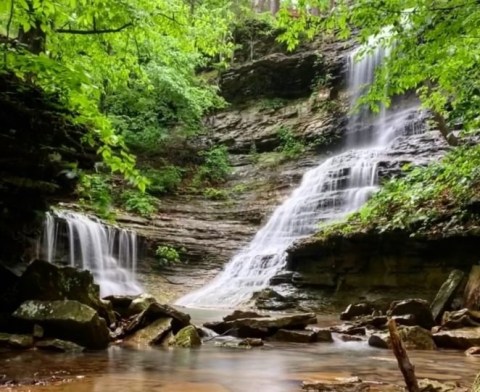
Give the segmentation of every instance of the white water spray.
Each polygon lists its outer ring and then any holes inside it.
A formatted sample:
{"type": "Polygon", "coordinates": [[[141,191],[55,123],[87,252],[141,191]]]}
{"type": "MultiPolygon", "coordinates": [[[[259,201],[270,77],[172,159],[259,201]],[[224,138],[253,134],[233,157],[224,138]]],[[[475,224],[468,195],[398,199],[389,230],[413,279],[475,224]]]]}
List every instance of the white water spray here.
{"type": "Polygon", "coordinates": [[[137,261],[137,247],[136,234],[133,232],[104,225],[100,221],[95,221],[84,215],[68,211],[56,211],[52,213],[47,213],[44,225],[44,233],[41,244],[40,251],[40,256],[52,263],[63,263],[74,267],[91,271],[95,281],[100,287],[100,293],[102,297],[110,295],[135,295],[144,291],[135,279],[135,273],[137,261]]]}
{"type": "MultiPolygon", "coordinates": [[[[380,157],[396,137],[407,132],[413,133],[414,120],[418,117],[418,109],[415,104],[407,109],[388,111],[383,108],[378,116],[372,120],[372,115],[365,108],[350,118],[347,130],[346,148],[343,152],[325,160],[316,167],[306,172],[300,185],[284,203],[277,208],[265,226],[259,230],[251,242],[230,260],[223,271],[208,285],[178,300],[176,304],[188,307],[233,307],[249,301],[253,293],[268,286],[270,279],[284,267],[286,262],[286,250],[295,240],[312,234],[318,230],[319,223],[337,220],[358,209],[377,189],[377,170],[380,157]]],[[[348,84],[353,106],[373,79],[375,70],[387,54],[385,49],[379,49],[357,62],[353,59],[357,53],[352,53],[349,59],[350,70],[348,84]]]]}

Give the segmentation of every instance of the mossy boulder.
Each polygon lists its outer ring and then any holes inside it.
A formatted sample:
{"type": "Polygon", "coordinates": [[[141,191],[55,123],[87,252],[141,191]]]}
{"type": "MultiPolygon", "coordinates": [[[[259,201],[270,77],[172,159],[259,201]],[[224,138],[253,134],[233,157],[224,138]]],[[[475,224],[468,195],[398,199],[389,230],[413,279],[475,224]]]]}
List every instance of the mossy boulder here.
{"type": "Polygon", "coordinates": [[[59,339],[46,339],[48,340],[43,340],[36,343],[35,347],[40,350],[58,352],[65,352],[69,353],[82,352],[85,348],[73,342],[63,340],[59,339]]]}
{"type": "Polygon", "coordinates": [[[201,346],[202,342],[198,332],[195,326],[190,325],[181,329],[175,336],[172,344],[178,347],[182,347],[187,348],[201,346]]]}
{"type": "Polygon", "coordinates": [[[115,317],[110,303],[100,299],[99,286],[94,283],[93,276],[90,271],[82,271],[72,267],[59,267],[46,261],[34,260],[27,268],[21,277],[19,284],[19,295],[20,303],[29,300],[53,301],[66,299],[77,301],[90,307],[98,311],[99,315],[107,320],[109,325],[115,322],[115,317]]]}
{"type": "Polygon", "coordinates": [[[0,333],[0,347],[5,347],[21,349],[28,349],[33,347],[34,341],[32,336],[30,335],[18,334],[14,334],[0,333]]]}
{"type": "Polygon", "coordinates": [[[166,339],[172,329],[172,323],[173,319],[169,317],[159,318],[143,328],[138,330],[133,334],[126,338],[126,342],[138,346],[144,346],[156,344],[162,344],[166,339]]]}
{"type": "Polygon", "coordinates": [[[77,301],[70,300],[56,301],[48,301],[30,300],[25,302],[13,313],[13,317],[24,322],[28,322],[32,324],[39,324],[44,328],[45,336],[58,338],[68,340],[90,349],[102,349],[108,346],[110,339],[109,331],[104,319],[99,317],[96,311],[92,308],[77,301]]]}

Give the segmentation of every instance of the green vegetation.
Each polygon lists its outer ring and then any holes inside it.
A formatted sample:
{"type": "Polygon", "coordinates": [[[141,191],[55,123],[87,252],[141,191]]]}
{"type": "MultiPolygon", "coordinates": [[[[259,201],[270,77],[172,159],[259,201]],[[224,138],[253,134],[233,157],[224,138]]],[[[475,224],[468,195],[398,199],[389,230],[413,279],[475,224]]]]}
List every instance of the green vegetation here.
{"type": "Polygon", "coordinates": [[[158,169],[149,168],[144,170],[142,170],[142,174],[149,180],[149,185],[146,191],[151,194],[156,196],[175,193],[179,186],[182,180],[183,176],[184,169],[176,166],[168,165],[169,166],[164,166],[158,169]]]}
{"type": "Polygon", "coordinates": [[[140,192],[135,189],[124,191],[121,195],[121,199],[123,203],[123,208],[127,211],[135,213],[147,218],[149,218],[156,210],[155,203],[156,205],[156,199],[146,193],[140,192]]]}
{"type": "Polygon", "coordinates": [[[359,212],[352,215],[347,221],[329,226],[319,233],[323,236],[341,233],[346,234],[356,231],[373,230],[377,231],[406,230],[410,232],[427,232],[433,234],[443,234],[447,232],[463,231],[469,228],[472,220],[477,219],[470,209],[470,205],[478,199],[478,193],[480,189],[480,147],[476,146],[472,148],[461,147],[450,152],[442,161],[434,163],[426,167],[405,168],[407,173],[404,178],[389,180],[367,203],[359,212]]]}
{"type": "Polygon", "coordinates": [[[206,151],[201,152],[200,155],[203,159],[203,164],[198,169],[192,182],[194,186],[200,186],[203,184],[212,185],[225,182],[232,171],[229,160],[226,146],[220,145],[221,146],[216,146],[206,151]]]}
{"type": "Polygon", "coordinates": [[[288,160],[295,159],[305,151],[306,145],[298,138],[294,134],[292,129],[288,127],[281,126],[278,131],[278,136],[280,140],[280,145],[277,149],[277,151],[281,152],[285,159],[288,160]]]}
{"type": "Polygon", "coordinates": [[[113,198],[111,190],[111,185],[108,177],[101,174],[93,174],[89,175],[85,174],[80,177],[80,181],[77,188],[77,192],[80,198],[80,203],[91,208],[101,217],[105,219],[111,219],[113,216],[113,198]]]}
{"type": "Polygon", "coordinates": [[[156,250],[155,253],[158,263],[159,267],[164,267],[172,265],[180,262],[180,253],[175,248],[168,246],[163,245],[159,245],[156,250]]]}

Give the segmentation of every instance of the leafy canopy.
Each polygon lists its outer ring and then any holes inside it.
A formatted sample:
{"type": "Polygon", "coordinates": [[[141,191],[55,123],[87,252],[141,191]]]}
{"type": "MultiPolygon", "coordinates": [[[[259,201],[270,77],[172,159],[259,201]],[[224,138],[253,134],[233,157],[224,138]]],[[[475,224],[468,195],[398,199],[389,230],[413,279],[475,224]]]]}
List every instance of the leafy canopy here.
{"type": "Polygon", "coordinates": [[[480,6],[477,0],[347,0],[299,0],[297,1],[284,1],[278,17],[278,25],[287,29],[281,39],[291,48],[295,47],[303,36],[312,38],[315,34],[334,35],[344,39],[353,37],[370,49],[376,46],[390,47],[390,54],[383,67],[379,71],[364,101],[373,104],[380,101],[389,102],[389,97],[411,90],[417,91],[424,106],[443,116],[447,121],[465,124],[466,128],[472,130],[479,126],[480,118],[480,19],[480,6]],[[310,12],[315,7],[321,16],[315,16],[310,12]],[[292,6],[297,10],[292,18],[292,6]]]}
{"type": "Polygon", "coordinates": [[[113,171],[121,172],[128,179],[143,190],[148,182],[135,168],[135,158],[128,153],[125,145],[106,113],[110,110],[116,126],[121,126],[111,98],[132,92],[132,97],[139,101],[142,91],[149,95],[155,89],[156,97],[167,96],[161,103],[174,100],[176,116],[182,120],[199,118],[208,107],[216,103],[211,89],[206,89],[194,77],[195,69],[213,58],[226,59],[232,49],[229,34],[229,27],[233,17],[229,0],[154,0],[10,0],[0,2],[0,33],[8,37],[1,46],[1,70],[14,73],[20,77],[28,79],[55,95],[73,113],[72,121],[87,125],[90,130],[85,141],[98,147],[100,154],[113,171]],[[190,116],[181,113],[190,110],[190,116]]]}

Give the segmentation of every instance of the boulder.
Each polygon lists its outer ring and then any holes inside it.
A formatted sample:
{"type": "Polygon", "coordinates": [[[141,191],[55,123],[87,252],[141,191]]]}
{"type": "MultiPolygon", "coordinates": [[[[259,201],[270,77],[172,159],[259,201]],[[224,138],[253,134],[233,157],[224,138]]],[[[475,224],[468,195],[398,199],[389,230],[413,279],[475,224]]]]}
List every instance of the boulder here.
{"type": "Polygon", "coordinates": [[[316,315],[311,313],[264,318],[251,318],[239,319],[226,322],[208,322],[204,324],[205,327],[211,329],[219,334],[228,334],[244,338],[244,337],[265,338],[274,335],[279,329],[304,329],[307,325],[317,323],[316,315]]]}
{"type": "Polygon", "coordinates": [[[96,311],[90,307],[77,301],[70,300],[56,301],[50,301],[30,300],[25,302],[12,314],[15,318],[33,324],[39,324],[44,328],[45,336],[49,336],[56,337],[77,343],[87,348],[96,349],[102,349],[108,346],[110,339],[109,332],[105,320],[99,317],[96,311]]]}
{"type": "Polygon", "coordinates": [[[480,326],[475,328],[463,328],[452,330],[445,330],[437,332],[433,334],[433,338],[438,347],[443,348],[448,348],[465,350],[471,347],[480,345],[480,326]]]}
{"type": "Polygon", "coordinates": [[[264,315],[257,313],[253,311],[248,311],[236,310],[231,314],[224,317],[223,316],[223,321],[228,322],[226,321],[231,321],[241,319],[250,318],[254,318],[271,317],[268,315],[264,315]]]}
{"type": "Polygon", "coordinates": [[[467,308],[476,310],[480,310],[480,265],[473,265],[471,269],[465,289],[464,294],[464,306],[467,308]]]}
{"type": "Polygon", "coordinates": [[[197,329],[192,324],[181,329],[174,337],[172,344],[178,347],[188,348],[201,346],[202,342],[197,329]]]}
{"type": "Polygon", "coordinates": [[[465,308],[457,311],[449,312],[445,312],[442,319],[441,330],[450,329],[456,329],[466,327],[480,327],[480,312],[471,310],[465,308]]]}
{"type": "Polygon", "coordinates": [[[279,311],[281,310],[290,309],[296,306],[296,301],[292,299],[286,297],[280,294],[274,290],[270,288],[266,288],[262,290],[253,294],[252,299],[255,305],[258,309],[279,311]]]}
{"type": "Polygon", "coordinates": [[[172,329],[172,318],[167,317],[165,318],[161,318],[154,320],[151,324],[147,325],[143,328],[138,330],[131,335],[126,338],[126,342],[134,344],[138,346],[144,346],[156,344],[161,344],[165,339],[167,335],[172,329]]]}
{"type": "MultiPolygon", "coordinates": [[[[361,342],[367,339],[365,337],[359,336],[343,334],[337,334],[336,337],[340,340],[344,342],[361,342]]],[[[373,346],[375,346],[374,344],[373,346]]]]}
{"type": "Polygon", "coordinates": [[[310,330],[315,332],[316,334],[316,341],[319,342],[333,342],[332,334],[329,328],[320,328],[312,326],[308,326],[307,325],[306,330],[310,330]]]}
{"type": "Polygon", "coordinates": [[[0,333],[0,347],[6,347],[20,349],[28,349],[33,347],[34,341],[32,335],[14,334],[0,333]]]}
{"type": "Polygon", "coordinates": [[[241,347],[259,347],[264,345],[264,343],[262,339],[256,338],[246,338],[237,343],[241,347]]]}
{"type": "Polygon", "coordinates": [[[118,337],[133,333],[134,332],[145,327],[154,321],[161,318],[172,318],[172,329],[173,333],[177,333],[181,329],[191,324],[189,315],[179,311],[168,305],[162,305],[154,302],[149,304],[147,308],[133,318],[125,327],[122,333],[120,333],[118,337]]]}
{"type": "Polygon", "coordinates": [[[471,347],[465,351],[465,355],[468,356],[480,356],[480,346],[474,346],[472,347],[471,347]]]}
{"type": "Polygon", "coordinates": [[[408,300],[396,301],[392,302],[391,306],[388,312],[388,316],[396,316],[413,315],[415,319],[415,324],[428,330],[432,328],[435,324],[428,302],[424,300],[420,299],[406,299],[408,300]]]}
{"type": "MultiPolygon", "coordinates": [[[[417,381],[421,392],[466,392],[470,391],[466,388],[460,387],[457,383],[453,382],[441,382],[436,380],[426,379],[421,379],[417,381]]],[[[475,390],[472,391],[475,392],[475,390]]]]}
{"type": "Polygon", "coordinates": [[[57,339],[49,339],[45,340],[39,341],[35,344],[35,348],[41,350],[59,352],[66,352],[68,353],[81,352],[85,350],[85,348],[75,343],[68,341],[57,339]]]}
{"type": "MultiPolygon", "coordinates": [[[[398,332],[400,337],[404,345],[407,350],[435,350],[436,348],[434,341],[430,332],[418,326],[406,327],[399,327],[398,332]]],[[[387,332],[375,333],[370,336],[368,343],[371,346],[381,348],[392,348],[391,343],[390,334],[387,332]]]]}
{"type": "Polygon", "coordinates": [[[334,326],[330,327],[330,331],[341,334],[354,335],[366,335],[366,330],[365,326],[361,326],[346,324],[341,324],[343,325],[334,326]]]}
{"type": "Polygon", "coordinates": [[[435,297],[430,306],[431,311],[433,317],[436,322],[439,322],[441,318],[444,311],[449,307],[453,300],[458,288],[463,281],[464,275],[463,271],[459,270],[453,270],[449,275],[446,281],[443,283],[435,297]]]}
{"type": "Polygon", "coordinates": [[[109,304],[101,301],[99,294],[99,286],[94,283],[93,276],[90,271],[81,270],[71,267],[59,267],[46,261],[34,260],[27,268],[21,277],[19,284],[20,303],[29,300],[53,301],[60,300],[74,300],[86,305],[98,311],[99,315],[105,319],[109,325],[115,322],[115,317],[109,304]]]}
{"type": "Polygon", "coordinates": [[[156,299],[152,295],[145,293],[143,293],[131,301],[126,312],[128,316],[138,314],[142,312],[146,309],[147,309],[150,304],[157,303],[156,299]]]}
{"type": "Polygon", "coordinates": [[[338,392],[367,392],[372,390],[391,391],[403,391],[400,388],[390,384],[380,382],[364,381],[357,377],[350,377],[346,378],[340,378],[312,381],[303,381],[302,386],[303,390],[312,392],[316,391],[329,392],[327,391],[338,392]]]}
{"type": "Polygon", "coordinates": [[[273,340],[286,342],[301,343],[311,343],[317,341],[317,332],[310,330],[290,330],[280,329],[270,338],[273,340]]]}
{"type": "Polygon", "coordinates": [[[351,304],[346,308],[344,312],[341,313],[340,318],[342,320],[347,321],[351,320],[360,316],[364,316],[371,315],[374,311],[375,309],[371,304],[367,303],[359,303],[355,304],[351,304]]]}

